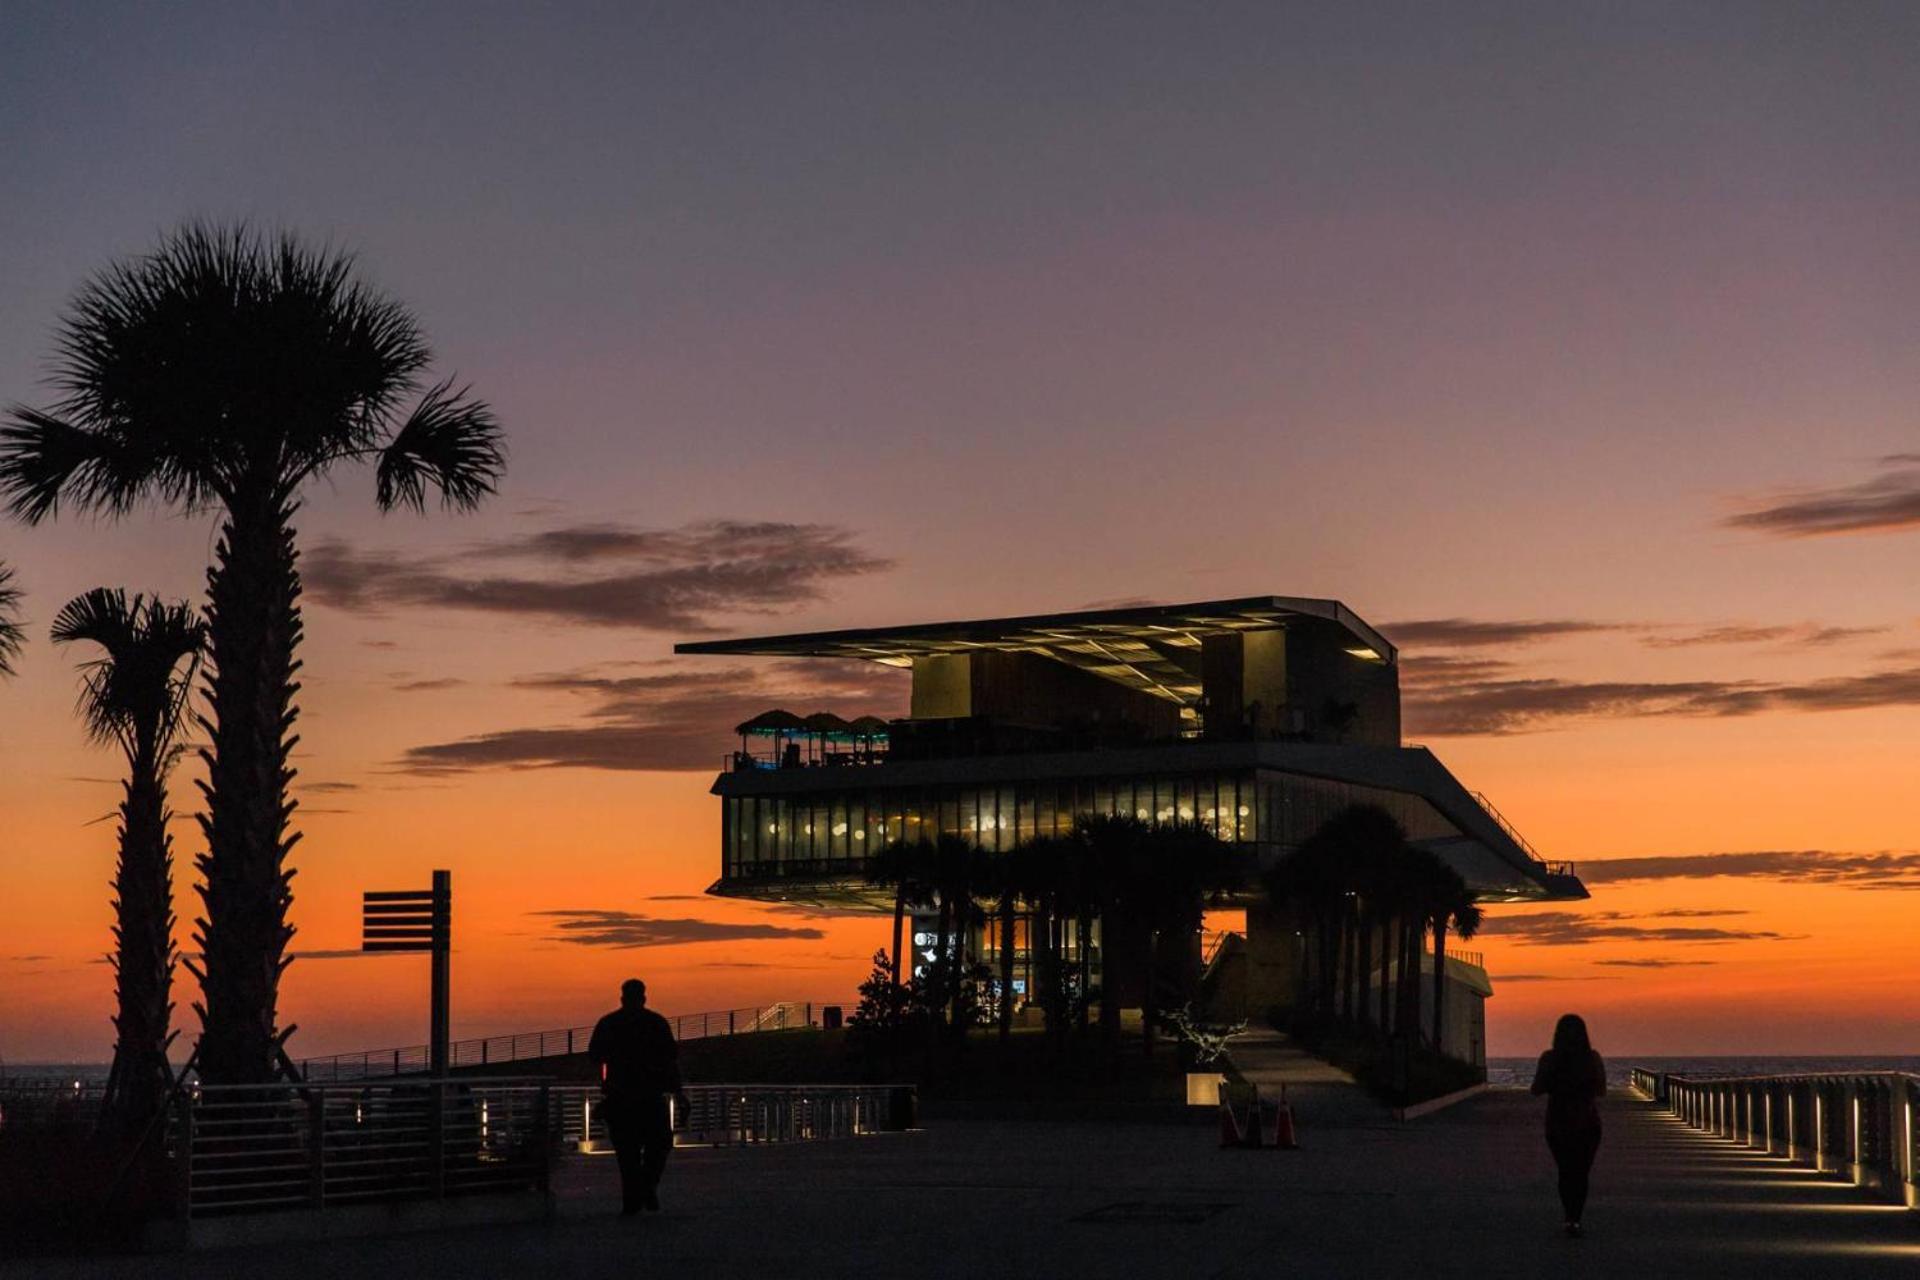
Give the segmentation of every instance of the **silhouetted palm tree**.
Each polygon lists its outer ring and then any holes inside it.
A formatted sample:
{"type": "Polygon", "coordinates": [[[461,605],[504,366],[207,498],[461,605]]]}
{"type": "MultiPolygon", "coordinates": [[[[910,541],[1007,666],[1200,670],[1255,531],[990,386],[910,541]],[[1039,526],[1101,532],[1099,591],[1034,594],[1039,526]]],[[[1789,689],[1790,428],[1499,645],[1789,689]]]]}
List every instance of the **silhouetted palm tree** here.
{"type": "Polygon", "coordinates": [[[200,1069],[209,1082],[254,1082],[273,1078],[284,1038],[276,1029],[277,983],[287,962],[291,801],[289,792],[301,621],[294,521],[304,487],[346,462],[375,462],[378,505],[424,510],[430,488],[451,508],[471,508],[492,491],[504,464],[500,433],[489,408],[446,379],[419,391],[432,355],[412,312],[354,278],[352,256],[283,236],[194,225],[166,236],[153,253],[110,267],[84,286],[60,328],[53,379],[63,395],[49,410],[15,407],[0,434],[0,486],[17,516],[37,523],[63,504],[118,515],[148,498],[192,512],[217,510],[223,519],[208,579],[208,712],[198,720],[208,737],[202,895],[206,909],[196,939],[204,959],[200,1069]]]}
{"type": "Polygon", "coordinates": [[[1240,887],[1243,870],[1239,854],[1202,821],[1184,820],[1153,826],[1145,842],[1149,858],[1145,883],[1137,888],[1137,909],[1144,938],[1142,1005],[1143,1047],[1150,1055],[1154,1050],[1161,1006],[1159,984],[1177,962],[1174,1007],[1191,1002],[1198,977],[1198,939],[1207,905],[1240,887]],[[1169,959],[1168,944],[1174,948],[1169,959]]]}
{"type": "Polygon", "coordinates": [[[24,643],[24,629],[19,619],[20,591],[12,585],[14,577],[13,571],[0,561],[0,677],[14,674],[13,663],[24,643]]]}
{"type": "Polygon", "coordinates": [[[1463,939],[1471,940],[1484,922],[1484,911],[1475,901],[1464,879],[1455,870],[1442,866],[1446,876],[1440,883],[1431,905],[1430,922],[1434,937],[1435,972],[1432,1045],[1436,1051],[1444,1052],[1445,972],[1445,949],[1449,927],[1463,939]]]}
{"type": "Polygon", "coordinates": [[[116,949],[110,958],[117,980],[116,1045],[104,1100],[104,1119],[137,1132],[160,1110],[173,1081],[168,1061],[174,965],[171,838],[168,830],[167,777],[181,749],[177,741],[206,629],[188,605],[167,603],[115,589],[97,588],[68,602],[53,622],[51,638],[57,644],[87,642],[98,646],[104,654],[85,663],[79,709],[91,739],[120,747],[127,769],[119,812],[119,851],[115,877],[116,949]]]}
{"type": "Polygon", "coordinates": [[[932,906],[935,900],[933,850],[932,842],[895,840],[888,843],[869,863],[865,877],[870,884],[891,888],[894,892],[891,972],[894,986],[903,986],[904,922],[909,908],[921,909],[932,906]]]}

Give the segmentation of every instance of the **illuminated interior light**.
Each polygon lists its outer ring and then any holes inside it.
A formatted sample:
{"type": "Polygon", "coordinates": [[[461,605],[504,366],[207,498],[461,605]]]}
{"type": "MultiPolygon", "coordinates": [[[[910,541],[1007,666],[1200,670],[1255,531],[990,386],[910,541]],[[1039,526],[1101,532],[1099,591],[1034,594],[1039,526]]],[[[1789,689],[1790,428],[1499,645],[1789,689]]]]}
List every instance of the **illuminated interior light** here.
{"type": "Polygon", "coordinates": [[[1383,656],[1370,647],[1357,647],[1344,650],[1350,655],[1365,660],[1379,662],[1385,662],[1383,656]]]}
{"type": "Polygon", "coordinates": [[[1250,815],[1250,808],[1244,804],[1238,807],[1237,814],[1241,817],[1246,817],[1250,815]]]}

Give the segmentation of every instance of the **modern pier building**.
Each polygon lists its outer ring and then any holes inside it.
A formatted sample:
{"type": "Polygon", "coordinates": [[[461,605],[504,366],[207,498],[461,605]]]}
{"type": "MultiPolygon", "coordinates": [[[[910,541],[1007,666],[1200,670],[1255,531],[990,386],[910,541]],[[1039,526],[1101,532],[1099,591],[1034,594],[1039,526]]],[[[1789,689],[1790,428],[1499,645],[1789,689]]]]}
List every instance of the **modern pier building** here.
{"type": "MultiPolygon", "coordinates": [[[[910,714],[890,721],[772,712],[743,726],[741,749],[711,788],[723,805],[722,873],[709,892],[726,896],[891,910],[893,896],[865,879],[870,858],[891,841],[955,833],[998,852],[1040,835],[1064,834],[1082,814],[1132,815],[1148,822],[1198,821],[1244,852],[1250,871],[1273,864],[1344,807],[1364,801],[1390,810],[1413,839],[1457,870],[1482,902],[1585,898],[1571,867],[1544,862],[1483,798],[1462,786],[1429,750],[1401,743],[1398,654],[1389,640],[1336,600],[1264,597],[682,644],[679,654],[864,659],[911,670],[910,714]]],[[[1242,1000],[1253,1013],[1290,1000],[1300,968],[1294,930],[1249,897],[1242,1000]]],[[[1487,994],[1484,973],[1463,974],[1468,989],[1487,994]]]]}

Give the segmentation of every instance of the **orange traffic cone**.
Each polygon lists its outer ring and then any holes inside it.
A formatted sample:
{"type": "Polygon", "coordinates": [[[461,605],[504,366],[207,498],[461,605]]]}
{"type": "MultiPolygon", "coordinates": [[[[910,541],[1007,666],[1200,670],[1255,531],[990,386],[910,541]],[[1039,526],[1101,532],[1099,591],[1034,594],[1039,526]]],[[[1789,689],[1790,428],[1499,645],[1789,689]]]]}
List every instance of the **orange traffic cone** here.
{"type": "Polygon", "coordinates": [[[1220,1143],[1222,1148],[1244,1146],[1247,1142],[1247,1129],[1238,1110],[1233,1103],[1227,1083],[1222,1082],[1219,1087],[1220,1143]]]}
{"type": "Polygon", "coordinates": [[[1283,1083],[1281,1090],[1281,1097],[1277,1105],[1272,1142],[1272,1146],[1278,1149],[1297,1149],[1298,1145],[1293,1112],[1285,1094],[1285,1087],[1283,1083]]]}

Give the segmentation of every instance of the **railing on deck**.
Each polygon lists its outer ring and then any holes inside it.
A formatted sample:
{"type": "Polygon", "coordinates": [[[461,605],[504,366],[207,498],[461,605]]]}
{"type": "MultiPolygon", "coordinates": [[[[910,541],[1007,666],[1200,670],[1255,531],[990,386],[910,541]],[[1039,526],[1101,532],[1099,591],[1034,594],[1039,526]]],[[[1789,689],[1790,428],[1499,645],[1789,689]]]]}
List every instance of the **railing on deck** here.
{"type": "Polygon", "coordinates": [[[207,1086],[178,1102],[169,1135],[184,1216],[193,1218],[289,1209],[320,1209],[358,1203],[545,1190],[550,1166],[551,1087],[545,1082],[420,1080],[346,1085],[207,1086]]]}
{"type": "Polygon", "coordinates": [[[1920,1151],[1915,1142],[1915,1111],[1920,1105],[1920,1075],[1894,1071],[1847,1072],[1718,1077],[1662,1073],[1634,1067],[1630,1077],[1633,1087],[1693,1127],[1841,1178],[1911,1207],[1920,1207],[1920,1184],[1915,1177],[1920,1151]]]}
{"type": "Polygon", "coordinates": [[[1484,793],[1476,790],[1468,792],[1476,802],[1506,835],[1511,839],[1534,861],[1544,867],[1548,874],[1572,876],[1575,871],[1575,865],[1572,861],[1552,862],[1545,859],[1491,801],[1484,793]]]}
{"type": "Polygon", "coordinates": [[[97,1123],[104,1097],[105,1079],[61,1076],[12,1076],[0,1081],[0,1130],[83,1133],[91,1131],[97,1123]]]}
{"type": "MultiPolygon", "coordinates": [[[[756,1144],[837,1139],[913,1127],[917,1111],[916,1093],[911,1085],[835,1085],[697,1084],[685,1086],[686,1107],[674,1104],[672,1112],[676,1146],[756,1144]]],[[[599,1090],[591,1086],[556,1086],[553,1090],[556,1133],[568,1147],[597,1147],[606,1145],[605,1110],[599,1090]]]]}
{"type": "MultiPolygon", "coordinates": [[[[361,1081],[353,1084],[200,1087],[178,1099],[167,1132],[183,1217],[199,1219],[247,1213],[326,1209],[358,1204],[546,1191],[557,1157],[607,1144],[604,1109],[597,1086],[559,1086],[545,1080],[468,1078],[361,1081]]],[[[685,1106],[672,1107],[675,1145],[734,1145],[830,1140],[914,1127],[917,1101],[911,1085],[776,1085],[698,1084],[685,1087],[685,1106]]]]}
{"type": "MultiPolygon", "coordinates": [[[[456,1069],[529,1061],[586,1052],[593,1026],[578,1027],[454,1041],[450,1047],[449,1066],[456,1069]]],[[[799,1029],[817,1026],[825,1003],[790,1001],[764,1006],[681,1015],[668,1018],[677,1041],[754,1032],[799,1029]]],[[[429,1070],[429,1049],[426,1044],[307,1059],[299,1064],[304,1079],[314,1083],[423,1074],[429,1070]]]]}

